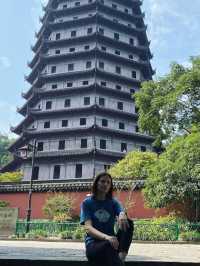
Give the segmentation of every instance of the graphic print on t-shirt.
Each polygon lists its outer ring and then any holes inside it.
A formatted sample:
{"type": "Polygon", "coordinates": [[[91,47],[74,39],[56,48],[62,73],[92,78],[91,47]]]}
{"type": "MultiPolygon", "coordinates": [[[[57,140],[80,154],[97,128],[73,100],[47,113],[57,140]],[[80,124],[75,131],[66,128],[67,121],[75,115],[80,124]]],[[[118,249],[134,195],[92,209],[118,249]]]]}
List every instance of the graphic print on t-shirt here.
{"type": "Polygon", "coordinates": [[[110,218],[110,214],[104,209],[101,209],[97,210],[94,214],[94,215],[99,221],[100,222],[104,223],[108,222],[109,218],[110,218]]]}

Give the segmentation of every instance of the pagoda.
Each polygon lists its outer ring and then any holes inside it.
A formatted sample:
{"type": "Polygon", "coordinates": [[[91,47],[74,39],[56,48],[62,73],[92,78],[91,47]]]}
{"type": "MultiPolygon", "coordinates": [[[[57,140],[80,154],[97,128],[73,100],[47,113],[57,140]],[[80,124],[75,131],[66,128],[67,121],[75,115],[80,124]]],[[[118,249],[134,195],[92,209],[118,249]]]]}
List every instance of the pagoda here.
{"type": "Polygon", "coordinates": [[[150,61],[152,57],[149,47],[150,43],[147,38],[147,27],[144,23],[144,14],[141,10],[142,0],[50,0],[44,8],[44,16],[40,18],[42,25],[40,29],[36,34],[36,42],[32,49],[34,53],[33,60],[27,64],[31,70],[26,79],[30,86],[29,90],[21,95],[26,101],[24,105],[16,110],[25,118],[16,126],[10,129],[20,137],[10,146],[9,151],[15,155],[13,161],[3,168],[4,172],[19,169],[23,172],[23,181],[30,180],[32,171],[31,156],[31,150],[27,157],[22,159],[17,156],[21,148],[36,141],[37,147],[33,172],[33,180],[43,181],[92,178],[98,173],[107,169],[116,162],[124,157],[126,153],[135,150],[151,150],[153,138],[149,135],[140,133],[137,124],[138,116],[134,101],[134,93],[140,89],[141,82],[152,79],[153,72],[150,61]]]}

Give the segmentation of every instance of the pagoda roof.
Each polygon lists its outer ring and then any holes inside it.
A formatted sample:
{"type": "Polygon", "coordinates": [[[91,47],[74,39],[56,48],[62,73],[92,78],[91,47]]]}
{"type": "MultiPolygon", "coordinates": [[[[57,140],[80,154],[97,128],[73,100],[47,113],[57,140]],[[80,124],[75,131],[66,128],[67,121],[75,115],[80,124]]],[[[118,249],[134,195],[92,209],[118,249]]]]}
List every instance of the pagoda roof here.
{"type": "MultiPolygon", "coordinates": [[[[75,179],[55,180],[37,181],[33,181],[33,192],[68,192],[72,191],[76,192],[83,191],[90,191],[92,188],[93,178],[87,178],[89,179],[84,178],[86,179],[75,179]]],[[[28,181],[22,181],[24,182],[16,183],[0,183],[0,193],[10,193],[29,192],[30,188],[30,182],[28,181]]],[[[128,180],[124,178],[126,180],[121,179],[117,180],[113,179],[114,190],[119,190],[117,189],[123,190],[125,191],[130,189],[130,185],[136,189],[141,189],[144,185],[144,180],[128,180]]]]}

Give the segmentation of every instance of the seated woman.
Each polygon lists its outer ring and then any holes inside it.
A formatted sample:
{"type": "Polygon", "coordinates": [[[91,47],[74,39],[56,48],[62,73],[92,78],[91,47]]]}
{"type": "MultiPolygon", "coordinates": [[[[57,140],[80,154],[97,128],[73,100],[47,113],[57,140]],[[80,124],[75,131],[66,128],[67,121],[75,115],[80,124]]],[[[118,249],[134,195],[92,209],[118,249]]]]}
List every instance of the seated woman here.
{"type": "Polygon", "coordinates": [[[100,265],[107,266],[120,266],[124,265],[124,262],[130,246],[132,240],[133,230],[133,225],[132,221],[128,219],[121,204],[112,196],[113,190],[113,184],[111,175],[105,172],[98,174],[93,182],[92,191],[92,195],[87,197],[81,204],[81,210],[80,221],[81,225],[85,225],[86,231],[87,233],[85,238],[86,250],[86,255],[90,264],[96,266],[100,265]],[[118,222],[118,231],[116,236],[114,232],[114,228],[116,217],[118,222]]]}

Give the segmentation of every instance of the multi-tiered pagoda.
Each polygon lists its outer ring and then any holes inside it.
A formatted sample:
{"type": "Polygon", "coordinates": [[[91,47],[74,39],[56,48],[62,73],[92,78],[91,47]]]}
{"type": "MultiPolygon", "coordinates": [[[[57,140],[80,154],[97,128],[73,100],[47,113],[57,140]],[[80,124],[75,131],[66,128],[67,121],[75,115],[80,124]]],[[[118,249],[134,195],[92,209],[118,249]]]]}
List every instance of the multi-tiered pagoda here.
{"type": "MultiPolygon", "coordinates": [[[[138,132],[137,119],[138,117],[134,102],[134,94],[140,87],[141,82],[152,79],[153,70],[150,63],[151,55],[144,22],[144,14],[141,10],[141,0],[50,0],[44,9],[45,13],[41,19],[42,25],[40,31],[36,34],[37,40],[32,49],[35,54],[33,59],[28,64],[31,69],[30,75],[25,78],[31,85],[30,89],[23,95],[27,102],[17,111],[25,117],[22,122],[11,130],[20,136],[15,143],[10,147],[10,151],[15,154],[25,145],[37,141],[37,149],[33,174],[33,180],[44,180],[80,178],[92,178],[97,173],[106,169],[124,156],[128,152],[134,150],[146,151],[151,149],[152,137],[138,132]]],[[[31,152],[28,158],[21,160],[16,157],[4,170],[22,169],[24,175],[24,180],[29,180],[31,176],[31,152]]]]}

